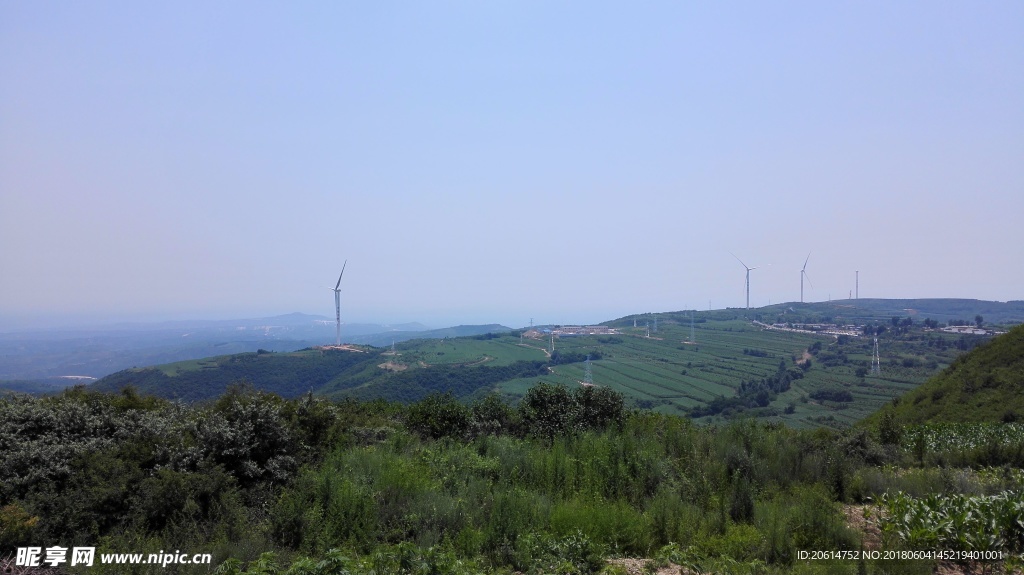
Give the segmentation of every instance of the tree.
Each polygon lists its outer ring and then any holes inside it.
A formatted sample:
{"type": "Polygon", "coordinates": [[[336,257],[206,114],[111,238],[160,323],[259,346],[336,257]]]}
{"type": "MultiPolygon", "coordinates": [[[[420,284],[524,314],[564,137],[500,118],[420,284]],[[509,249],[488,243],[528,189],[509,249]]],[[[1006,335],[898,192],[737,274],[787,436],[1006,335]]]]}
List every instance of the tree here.
{"type": "Polygon", "coordinates": [[[891,410],[886,410],[883,414],[879,426],[879,440],[884,445],[899,445],[902,439],[903,431],[902,425],[897,421],[895,416],[891,410]]]}
{"type": "Polygon", "coordinates": [[[445,436],[460,437],[468,431],[471,419],[470,409],[455,399],[450,392],[443,394],[434,392],[422,400],[410,406],[407,413],[406,420],[408,427],[425,438],[437,439],[445,436]]]}
{"type": "Polygon", "coordinates": [[[530,389],[519,405],[519,414],[526,433],[551,439],[556,436],[569,431],[575,417],[576,408],[573,398],[564,386],[557,386],[541,382],[530,389]]]}
{"type": "Polygon", "coordinates": [[[980,314],[975,316],[975,321],[978,328],[981,328],[983,323],[983,318],[980,314]]]}
{"type": "Polygon", "coordinates": [[[598,429],[611,425],[621,425],[624,419],[624,400],[622,394],[607,387],[600,387],[588,386],[579,388],[574,393],[578,410],[577,417],[579,421],[579,427],[598,429]]]}
{"type": "Polygon", "coordinates": [[[492,393],[474,403],[471,407],[471,425],[475,433],[499,435],[510,431],[514,420],[512,408],[502,400],[498,394],[492,393]]]}

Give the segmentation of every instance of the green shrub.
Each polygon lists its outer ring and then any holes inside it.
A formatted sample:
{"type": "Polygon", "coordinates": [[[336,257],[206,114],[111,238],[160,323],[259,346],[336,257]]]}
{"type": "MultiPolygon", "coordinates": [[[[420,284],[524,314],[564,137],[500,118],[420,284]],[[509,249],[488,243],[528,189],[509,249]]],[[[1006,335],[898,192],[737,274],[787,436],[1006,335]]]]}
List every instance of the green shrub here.
{"type": "Polygon", "coordinates": [[[546,511],[547,505],[537,494],[517,489],[495,492],[484,530],[483,553],[493,562],[500,565],[511,565],[518,568],[529,563],[520,553],[522,546],[518,546],[520,536],[538,530],[546,521],[546,511]]]}
{"type": "Polygon", "coordinates": [[[445,394],[433,393],[422,400],[409,406],[406,417],[406,421],[408,428],[424,438],[433,439],[444,437],[462,437],[470,430],[470,409],[460,402],[449,392],[445,394]]]}
{"type": "Polygon", "coordinates": [[[575,533],[584,534],[588,539],[606,547],[615,554],[639,555],[646,552],[650,544],[647,528],[647,522],[642,514],[623,501],[586,500],[574,499],[553,505],[550,516],[550,527],[554,534],[565,538],[575,533]]]}

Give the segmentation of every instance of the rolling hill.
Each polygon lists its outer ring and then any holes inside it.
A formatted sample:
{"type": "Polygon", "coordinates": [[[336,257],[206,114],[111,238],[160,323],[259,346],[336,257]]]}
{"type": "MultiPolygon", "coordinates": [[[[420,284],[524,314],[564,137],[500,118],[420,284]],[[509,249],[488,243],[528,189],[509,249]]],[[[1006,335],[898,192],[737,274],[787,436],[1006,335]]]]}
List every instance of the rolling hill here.
{"type": "Polygon", "coordinates": [[[893,413],[898,421],[908,424],[955,422],[962,423],[1012,421],[1024,420],[1024,325],[1013,328],[1007,333],[996,337],[955,360],[950,366],[924,384],[906,394],[871,419],[879,419],[883,413],[893,413]]]}
{"type": "MultiPolygon", "coordinates": [[[[693,313],[677,312],[629,316],[605,323],[613,333],[571,336],[556,326],[545,326],[534,332],[518,331],[436,339],[408,340],[388,349],[354,345],[344,349],[310,348],[294,352],[260,352],[222,356],[117,372],[95,383],[94,388],[113,392],[129,384],[146,393],[187,400],[200,400],[217,396],[232,383],[244,381],[290,398],[309,392],[336,399],[416,401],[433,392],[449,392],[465,400],[494,391],[514,399],[540,381],[576,387],[586,380],[588,368],[593,382],[622,392],[631,406],[713,421],[750,416],[780,421],[797,426],[844,426],[859,421],[891,400],[913,389],[954,361],[961,353],[986,340],[986,336],[951,334],[920,324],[912,313],[892,314],[902,300],[880,300],[862,308],[847,302],[778,305],[749,311],[727,309],[693,313]],[[853,315],[873,333],[878,333],[881,374],[869,374],[874,338],[827,333],[832,327],[822,322],[850,323],[853,315]]],[[[949,315],[970,315],[973,300],[958,300],[949,315]]],[[[941,313],[939,305],[927,313],[941,313]]]]}

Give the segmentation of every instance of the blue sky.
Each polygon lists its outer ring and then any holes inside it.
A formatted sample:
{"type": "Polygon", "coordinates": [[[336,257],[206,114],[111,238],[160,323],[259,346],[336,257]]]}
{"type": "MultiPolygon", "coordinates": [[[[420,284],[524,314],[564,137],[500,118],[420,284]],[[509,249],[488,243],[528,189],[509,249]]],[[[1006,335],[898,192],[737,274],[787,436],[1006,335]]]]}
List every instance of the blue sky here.
{"type": "Polygon", "coordinates": [[[610,3],[500,1],[409,3],[8,2],[0,4],[0,297],[0,322],[93,318],[249,317],[297,311],[333,315],[333,283],[347,258],[342,298],[344,321],[459,323],[593,323],[631,313],[744,305],[743,270],[730,251],[752,266],[751,305],[799,300],[799,268],[810,251],[808,301],[847,298],[859,269],[861,297],[964,297],[1001,300],[1024,298],[1024,4],[1013,2],[610,3]]]}

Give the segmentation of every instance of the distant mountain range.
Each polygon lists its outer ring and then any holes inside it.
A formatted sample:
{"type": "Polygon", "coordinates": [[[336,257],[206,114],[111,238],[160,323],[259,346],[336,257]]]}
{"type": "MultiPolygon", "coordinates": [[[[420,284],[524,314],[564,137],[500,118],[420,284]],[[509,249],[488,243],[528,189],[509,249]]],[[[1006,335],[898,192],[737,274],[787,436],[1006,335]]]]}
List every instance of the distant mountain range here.
{"type": "MultiPolygon", "coordinates": [[[[29,380],[62,386],[68,383],[62,376],[83,376],[97,378],[128,368],[259,350],[290,351],[334,342],[335,322],[331,317],[293,313],[274,317],[231,320],[194,320],[153,323],[124,323],[92,328],[26,330],[17,332],[0,333],[0,380],[29,380]]],[[[384,324],[342,324],[342,339],[347,342],[383,346],[417,337],[450,337],[510,329],[499,326],[463,326],[433,330],[420,323],[384,324]]]]}
{"type": "MultiPolygon", "coordinates": [[[[788,305],[807,306],[820,306],[826,309],[830,308],[836,311],[836,315],[855,321],[861,319],[876,319],[881,315],[909,317],[917,321],[929,319],[945,322],[952,320],[962,320],[973,322],[977,315],[982,315],[986,324],[1013,325],[1024,323],[1024,301],[1020,300],[1004,302],[970,299],[948,298],[910,299],[860,298],[808,304],[781,304],[782,308],[788,305]]],[[[766,312],[780,306],[770,306],[761,310],[766,312]]]]}

